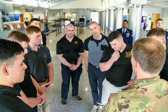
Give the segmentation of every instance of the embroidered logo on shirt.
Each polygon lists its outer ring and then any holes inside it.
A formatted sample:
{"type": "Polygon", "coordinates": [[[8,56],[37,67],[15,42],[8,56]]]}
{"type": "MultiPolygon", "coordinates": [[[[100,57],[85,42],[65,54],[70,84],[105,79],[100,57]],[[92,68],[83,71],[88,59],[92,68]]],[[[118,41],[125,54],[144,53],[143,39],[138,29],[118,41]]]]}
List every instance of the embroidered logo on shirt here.
{"type": "Polygon", "coordinates": [[[75,44],[78,44],[78,41],[74,41],[75,44]]]}
{"type": "Polygon", "coordinates": [[[125,52],[126,56],[124,57],[128,58],[131,58],[131,52],[125,52]]]}

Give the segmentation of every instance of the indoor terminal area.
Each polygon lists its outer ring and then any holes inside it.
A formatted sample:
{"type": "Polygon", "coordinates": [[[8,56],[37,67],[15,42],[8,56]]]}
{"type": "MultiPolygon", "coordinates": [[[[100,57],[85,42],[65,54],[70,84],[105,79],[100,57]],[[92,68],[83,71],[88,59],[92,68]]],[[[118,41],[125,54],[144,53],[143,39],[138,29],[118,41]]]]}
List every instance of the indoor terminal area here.
{"type": "Polygon", "coordinates": [[[167,48],[168,34],[168,0],[0,0],[0,112],[168,112],[168,52],[167,48]]]}

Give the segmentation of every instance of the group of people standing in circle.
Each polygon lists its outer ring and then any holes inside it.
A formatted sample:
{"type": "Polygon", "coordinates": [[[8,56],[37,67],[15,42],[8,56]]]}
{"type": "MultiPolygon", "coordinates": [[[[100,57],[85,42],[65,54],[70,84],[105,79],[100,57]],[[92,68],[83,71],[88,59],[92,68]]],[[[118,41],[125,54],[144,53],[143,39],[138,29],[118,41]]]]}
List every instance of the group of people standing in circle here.
{"type": "MultiPolygon", "coordinates": [[[[151,111],[155,112],[163,110],[168,111],[167,102],[168,104],[168,93],[167,95],[168,87],[168,68],[167,70],[168,62],[168,51],[166,45],[167,33],[157,24],[158,28],[151,29],[148,33],[147,38],[143,38],[136,40],[133,45],[133,36],[132,32],[128,27],[128,21],[124,19],[122,28],[115,31],[112,31],[108,37],[100,33],[100,26],[95,22],[91,22],[89,29],[92,35],[83,42],[81,39],[74,35],[75,28],[72,24],[68,24],[65,29],[65,35],[56,43],[56,53],[61,63],[62,84],[61,87],[61,104],[66,106],[68,96],[70,81],[72,77],[72,95],[77,101],[81,101],[83,99],[79,95],[79,82],[82,71],[82,63],[84,59],[85,66],[89,80],[93,102],[93,107],[90,112],[119,112],[128,111],[132,112],[139,111],[151,111]],[[137,76],[131,79],[133,71],[134,71],[137,76]]],[[[37,18],[33,18],[30,25],[26,30],[25,34],[18,31],[13,31],[8,35],[7,40],[0,39],[0,61],[0,107],[2,111],[7,112],[13,111],[14,112],[36,112],[40,109],[46,112],[50,112],[50,106],[52,99],[52,88],[54,76],[54,70],[49,49],[44,45],[42,45],[42,35],[39,27],[40,22],[37,18]]],[[[164,21],[160,18],[156,23],[164,21]]]]}

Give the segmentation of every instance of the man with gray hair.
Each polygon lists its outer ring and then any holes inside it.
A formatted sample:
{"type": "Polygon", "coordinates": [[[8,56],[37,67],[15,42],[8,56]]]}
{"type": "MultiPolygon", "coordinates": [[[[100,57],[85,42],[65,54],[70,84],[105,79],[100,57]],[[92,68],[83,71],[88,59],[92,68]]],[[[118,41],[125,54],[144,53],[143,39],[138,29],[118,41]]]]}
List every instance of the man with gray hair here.
{"type": "Polygon", "coordinates": [[[82,68],[83,54],[83,44],[82,40],[78,38],[78,37],[74,35],[75,29],[75,28],[72,24],[68,24],[66,27],[65,32],[66,34],[58,41],[57,46],[56,45],[58,59],[61,61],[62,74],[63,82],[62,81],[61,95],[62,101],[60,102],[64,105],[66,105],[66,100],[68,96],[69,87],[70,81],[71,76],[72,78],[72,96],[78,100],[79,101],[83,100],[82,99],[79,95],[78,97],[78,92],[80,76],[82,72],[82,68]]]}

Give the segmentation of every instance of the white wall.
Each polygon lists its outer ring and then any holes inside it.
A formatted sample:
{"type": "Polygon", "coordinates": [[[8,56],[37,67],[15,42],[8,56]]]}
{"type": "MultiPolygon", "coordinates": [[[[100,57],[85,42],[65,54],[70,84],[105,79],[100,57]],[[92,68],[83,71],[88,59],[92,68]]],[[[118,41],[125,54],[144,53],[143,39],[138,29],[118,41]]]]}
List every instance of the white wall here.
{"type": "Polygon", "coordinates": [[[91,17],[89,17],[93,20],[91,21],[96,21],[99,25],[99,12],[91,12],[91,17]]]}
{"type": "Polygon", "coordinates": [[[75,1],[64,3],[60,5],[57,5],[51,8],[52,9],[67,9],[78,8],[82,9],[80,8],[101,8],[102,6],[102,0],[75,0],[75,1]]]}
{"type": "Polygon", "coordinates": [[[51,20],[57,19],[57,15],[56,17],[57,13],[61,12],[59,11],[53,10],[49,10],[48,13],[48,18],[49,22],[51,20]]]}
{"type": "MultiPolygon", "coordinates": [[[[86,17],[86,20],[90,19],[91,16],[90,16],[90,10],[72,10],[70,11],[71,14],[76,14],[76,19],[79,19],[79,17],[83,16],[86,17]]],[[[50,10],[48,11],[48,18],[50,22],[50,20],[57,19],[57,16],[56,15],[57,15],[57,13],[60,13],[60,16],[61,16],[61,13],[68,13],[68,10],[50,10]]],[[[60,18],[62,18],[60,17],[60,18]]],[[[72,15],[73,16],[73,15],[72,15]]],[[[72,18],[73,18],[73,17],[72,18]]]]}
{"type": "Polygon", "coordinates": [[[161,17],[163,20],[163,28],[167,30],[168,28],[168,8],[164,8],[162,11],[162,16],[161,17]]]}
{"type": "Polygon", "coordinates": [[[142,16],[147,16],[147,22],[148,26],[147,26],[146,30],[150,30],[152,18],[152,13],[157,13],[161,14],[161,17],[162,15],[161,12],[162,14],[162,8],[143,8],[142,11],[142,16]]]}
{"type": "Polygon", "coordinates": [[[45,9],[38,8],[34,9],[33,17],[38,18],[40,15],[40,19],[44,19],[45,17],[44,16],[46,9],[45,9]]]}

